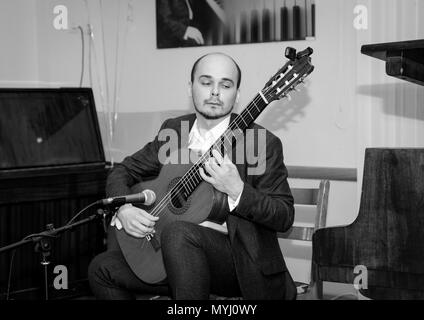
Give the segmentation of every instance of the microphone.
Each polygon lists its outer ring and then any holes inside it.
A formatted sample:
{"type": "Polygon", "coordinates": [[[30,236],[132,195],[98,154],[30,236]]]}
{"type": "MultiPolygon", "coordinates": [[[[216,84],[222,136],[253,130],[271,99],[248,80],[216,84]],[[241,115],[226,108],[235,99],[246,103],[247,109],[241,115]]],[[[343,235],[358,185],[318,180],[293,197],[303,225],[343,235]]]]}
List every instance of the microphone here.
{"type": "Polygon", "coordinates": [[[156,196],[154,192],[151,190],[147,189],[140,193],[122,196],[108,198],[97,201],[99,205],[107,206],[111,205],[115,206],[119,206],[123,205],[127,203],[139,203],[143,204],[147,206],[152,205],[156,200],[156,196]]]}

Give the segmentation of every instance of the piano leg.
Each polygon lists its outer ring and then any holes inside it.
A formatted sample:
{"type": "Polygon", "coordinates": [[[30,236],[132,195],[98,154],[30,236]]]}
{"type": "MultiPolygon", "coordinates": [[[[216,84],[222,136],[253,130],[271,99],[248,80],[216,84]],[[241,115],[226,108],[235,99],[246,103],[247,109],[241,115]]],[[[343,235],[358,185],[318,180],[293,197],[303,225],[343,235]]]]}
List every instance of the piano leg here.
{"type": "Polygon", "coordinates": [[[312,293],[312,297],[315,299],[322,300],[323,298],[323,284],[322,280],[319,279],[318,269],[315,263],[312,260],[312,273],[311,271],[312,276],[311,283],[310,292],[312,293]]]}

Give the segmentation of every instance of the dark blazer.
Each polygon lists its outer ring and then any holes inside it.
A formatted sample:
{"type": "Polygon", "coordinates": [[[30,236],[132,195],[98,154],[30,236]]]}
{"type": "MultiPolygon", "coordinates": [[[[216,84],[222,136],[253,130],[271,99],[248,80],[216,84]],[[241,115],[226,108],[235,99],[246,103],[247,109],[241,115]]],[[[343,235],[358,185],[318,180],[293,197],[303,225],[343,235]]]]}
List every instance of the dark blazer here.
{"type": "MultiPolygon", "coordinates": [[[[292,226],[294,218],[293,198],[287,180],[287,170],[283,161],[283,151],[280,139],[266,130],[266,146],[259,144],[256,138],[253,144],[246,141],[246,134],[243,146],[246,158],[249,145],[253,145],[256,151],[266,151],[266,156],[258,158],[263,159],[264,171],[261,175],[252,175],[247,172],[252,166],[246,161],[242,164],[235,164],[245,185],[238,206],[229,214],[226,221],[235,263],[236,270],[243,298],[248,299],[296,299],[296,288],[287,268],[277,240],[276,232],[285,232],[292,226]]],[[[131,186],[141,181],[152,178],[158,175],[162,166],[158,159],[159,149],[164,142],[156,138],[142,149],[131,156],[125,158],[122,163],[116,165],[107,180],[107,197],[131,193],[131,186]]],[[[190,130],[196,118],[195,113],[177,118],[169,119],[163,123],[161,129],[170,128],[181,134],[181,121],[188,121],[190,125],[190,130]]],[[[254,123],[251,127],[256,134],[259,129],[265,129],[254,123]]],[[[232,114],[231,121],[237,115],[232,114]]],[[[233,163],[236,159],[233,152],[233,163]]]]}

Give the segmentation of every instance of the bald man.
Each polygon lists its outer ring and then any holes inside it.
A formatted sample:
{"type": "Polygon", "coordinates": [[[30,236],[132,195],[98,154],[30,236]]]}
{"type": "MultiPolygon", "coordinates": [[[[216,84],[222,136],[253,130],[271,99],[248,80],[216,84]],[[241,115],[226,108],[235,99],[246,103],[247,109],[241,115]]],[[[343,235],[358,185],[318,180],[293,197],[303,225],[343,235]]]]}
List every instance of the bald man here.
{"type": "MultiPolygon", "coordinates": [[[[188,222],[177,221],[169,224],[162,230],[160,241],[167,277],[164,282],[153,285],[144,283],[132,272],[114,239],[114,232],[109,232],[108,250],[94,258],[89,267],[89,281],[94,294],[99,299],[134,299],[137,293],[167,294],[176,299],[208,299],[211,294],[248,299],[296,299],[296,288],[288,271],[278,243],[276,232],[285,232],[291,227],[294,217],[293,199],[287,180],[287,170],[284,164],[281,140],[255,123],[248,128],[256,133],[261,130],[266,131],[266,141],[253,143],[253,149],[262,149],[264,169],[260,174],[249,174],[248,163],[238,163],[235,158],[215,152],[213,158],[200,172],[201,177],[215,188],[227,195],[226,220],[222,225],[206,221],[198,225],[188,222]]],[[[194,63],[189,84],[189,93],[193,101],[195,113],[165,121],[160,130],[172,129],[181,134],[181,122],[189,123],[188,149],[203,153],[222,135],[236,115],[232,111],[239,97],[241,70],[233,58],[221,53],[213,53],[201,57],[194,63]]],[[[108,197],[131,193],[131,187],[146,178],[159,175],[162,165],[159,154],[164,142],[156,136],[154,140],[116,166],[108,177],[106,193],[108,197]]],[[[158,218],[137,207],[128,204],[120,207],[112,221],[111,228],[122,228],[131,236],[142,238],[153,231],[158,218]]],[[[247,148],[252,142],[247,141],[245,135],[242,148],[247,148]]]]}

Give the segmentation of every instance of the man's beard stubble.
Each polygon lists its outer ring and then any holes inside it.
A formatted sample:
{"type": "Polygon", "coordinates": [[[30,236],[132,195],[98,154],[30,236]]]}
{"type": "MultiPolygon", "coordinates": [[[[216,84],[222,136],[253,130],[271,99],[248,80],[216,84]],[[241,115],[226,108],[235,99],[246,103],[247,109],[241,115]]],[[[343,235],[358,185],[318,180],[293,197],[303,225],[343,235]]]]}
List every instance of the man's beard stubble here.
{"type": "Polygon", "coordinates": [[[205,119],[210,120],[215,120],[220,119],[225,117],[232,112],[232,111],[234,107],[233,105],[226,113],[222,114],[214,115],[210,115],[198,109],[198,108],[194,102],[193,100],[193,104],[194,106],[196,111],[204,117],[205,119]]]}

